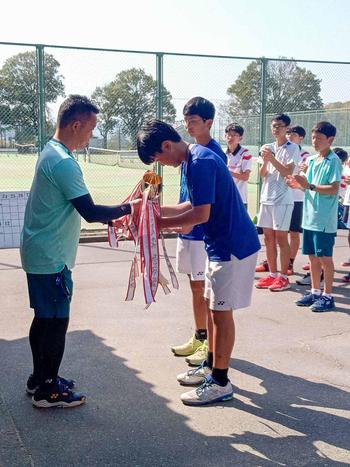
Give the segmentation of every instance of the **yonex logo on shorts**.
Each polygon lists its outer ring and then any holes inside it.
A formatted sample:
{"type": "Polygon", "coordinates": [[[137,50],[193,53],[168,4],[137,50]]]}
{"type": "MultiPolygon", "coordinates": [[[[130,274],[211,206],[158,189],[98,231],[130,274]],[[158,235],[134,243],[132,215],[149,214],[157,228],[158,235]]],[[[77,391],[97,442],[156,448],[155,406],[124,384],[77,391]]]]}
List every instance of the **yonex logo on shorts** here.
{"type": "Polygon", "coordinates": [[[217,302],[217,305],[221,306],[224,305],[225,301],[221,301],[217,302]]]}

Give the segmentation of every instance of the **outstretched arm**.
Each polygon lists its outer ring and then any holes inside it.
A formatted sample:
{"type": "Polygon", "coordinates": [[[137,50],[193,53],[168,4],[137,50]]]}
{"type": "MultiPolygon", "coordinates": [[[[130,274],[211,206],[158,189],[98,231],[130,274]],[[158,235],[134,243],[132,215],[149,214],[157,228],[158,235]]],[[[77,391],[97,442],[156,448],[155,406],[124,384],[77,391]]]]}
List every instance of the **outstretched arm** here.
{"type": "Polygon", "coordinates": [[[80,215],[89,223],[96,222],[106,223],[110,221],[131,213],[131,205],[130,203],[119,205],[112,206],[96,205],[93,200],[90,194],[84,195],[70,200],[73,205],[80,215]]]}

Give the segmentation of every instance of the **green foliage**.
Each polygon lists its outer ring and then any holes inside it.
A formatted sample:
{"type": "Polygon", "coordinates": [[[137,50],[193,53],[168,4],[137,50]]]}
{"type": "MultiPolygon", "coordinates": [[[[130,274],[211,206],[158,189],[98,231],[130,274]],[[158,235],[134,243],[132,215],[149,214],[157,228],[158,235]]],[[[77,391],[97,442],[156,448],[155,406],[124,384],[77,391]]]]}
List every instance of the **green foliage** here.
{"type": "MultiPolygon", "coordinates": [[[[35,139],[38,131],[38,91],[36,71],[36,55],[35,51],[28,51],[13,56],[6,60],[0,71],[0,104],[6,107],[5,118],[16,131],[16,138],[17,142],[28,142],[35,139]]],[[[60,96],[64,96],[64,90],[63,77],[57,73],[60,65],[56,59],[50,54],[45,54],[45,97],[46,103],[54,102],[60,96]]]]}
{"type": "MultiPolygon", "coordinates": [[[[273,113],[303,111],[317,109],[321,109],[323,105],[320,95],[321,89],[321,80],[317,78],[315,74],[305,68],[299,67],[296,61],[269,61],[267,67],[266,94],[266,112],[273,113]]],[[[261,91],[261,63],[257,60],[250,63],[244,71],[239,76],[233,84],[228,88],[227,92],[231,99],[229,101],[223,109],[229,118],[234,118],[238,116],[243,116],[256,115],[260,113],[261,91]]]]}
{"type": "MultiPolygon", "coordinates": [[[[136,134],[139,127],[148,119],[155,117],[157,82],[141,68],[132,68],[119,72],[113,81],[102,88],[97,87],[92,95],[92,97],[99,106],[101,111],[98,117],[98,127],[106,143],[108,134],[118,126],[130,142],[130,147],[134,148],[136,143],[136,134]]],[[[163,119],[171,123],[175,121],[176,111],[171,101],[172,97],[169,91],[163,86],[162,90],[163,106],[163,119]]]]}

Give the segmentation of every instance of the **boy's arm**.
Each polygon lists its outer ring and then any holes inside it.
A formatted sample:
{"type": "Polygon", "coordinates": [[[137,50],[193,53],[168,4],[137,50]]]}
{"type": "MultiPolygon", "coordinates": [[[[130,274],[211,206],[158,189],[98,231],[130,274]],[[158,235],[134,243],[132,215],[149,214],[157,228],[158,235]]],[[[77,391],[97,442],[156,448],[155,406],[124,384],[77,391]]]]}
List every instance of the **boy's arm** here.
{"type": "MultiPolygon", "coordinates": [[[[314,187],[312,191],[318,192],[319,193],[323,195],[335,195],[337,194],[339,190],[339,186],[340,182],[338,181],[334,181],[333,183],[325,185],[313,185],[314,187]]],[[[310,184],[305,176],[297,174],[290,178],[294,180],[295,180],[300,187],[301,189],[305,190],[310,189],[311,184],[310,184]]],[[[294,188],[296,188],[290,185],[288,185],[294,188]]]]}
{"type": "Polygon", "coordinates": [[[178,227],[189,227],[207,222],[209,218],[210,214],[211,204],[202,205],[193,207],[191,205],[191,209],[181,213],[177,215],[173,215],[168,217],[163,216],[163,208],[162,211],[162,217],[159,219],[158,224],[160,229],[164,229],[178,227]]]}
{"type": "Polygon", "coordinates": [[[239,180],[246,181],[248,181],[250,176],[251,170],[247,170],[242,173],[238,173],[234,172],[235,171],[231,169],[230,172],[233,177],[239,180]]]}
{"type": "Polygon", "coordinates": [[[266,176],[266,175],[268,172],[268,161],[264,161],[259,170],[259,175],[262,177],[266,176]]]}
{"type": "Polygon", "coordinates": [[[161,206],[161,216],[164,217],[171,217],[176,216],[185,212],[191,209],[192,207],[190,201],[185,201],[185,202],[174,205],[161,206]]]}
{"type": "Polygon", "coordinates": [[[290,163],[285,165],[281,164],[280,162],[276,160],[274,156],[273,155],[269,161],[283,177],[285,177],[289,175],[292,175],[295,167],[295,163],[293,162],[290,163]]]}

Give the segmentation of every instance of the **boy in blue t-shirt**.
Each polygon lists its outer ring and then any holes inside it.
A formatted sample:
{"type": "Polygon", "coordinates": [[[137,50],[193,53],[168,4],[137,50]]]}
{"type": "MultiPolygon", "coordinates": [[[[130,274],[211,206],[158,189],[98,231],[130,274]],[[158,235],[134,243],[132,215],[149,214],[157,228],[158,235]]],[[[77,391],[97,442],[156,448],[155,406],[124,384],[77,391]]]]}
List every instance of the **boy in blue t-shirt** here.
{"type": "Polygon", "coordinates": [[[311,291],[295,302],[299,306],[308,306],[313,312],[321,312],[330,310],[335,307],[332,291],[334,276],[333,249],[337,230],[338,214],[338,195],[342,169],[338,156],[330,149],[336,134],[336,128],[328,122],[319,122],[312,130],[312,144],[318,154],[309,157],[306,176],[300,174],[286,177],[287,184],[294,189],[301,189],[305,191],[304,198],[302,227],[303,231],[303,238],[302,253],[309,255],[311,278],[311,291]],[[324,273],[324,292],[321,294],[320,279],[322,269],[324,273]]]}
{"type": "MultiPolygon", "coordinates": [[[[177,241],[176,258],[176,268],[178,272],[188,275],[191,289],[195,329],[195,333],[185,344],[171,347],[172,352],[176,355],[186,357],[186,361],[191,365],[199,365],[206,359],[208,350],[207,335],[207,323],[208,307],[203,295],[204,291],[204,278],[206,261],[207,257],[203,240],[204,233],[202,225],[197,225],[187,234],[180,234],[177,241]]],[[[215,106],[205,98],[197,96],[190,99],[184,106],[183,113],[185,126],[190,136],[195,139],[195,142],[210,149],[221,157],[226,164],[228,158],[219,145],[211,136],[210,132],[215,114],[215,106]]],[[[189,200],[186,174],[187,170],[187,162],[182,162],[181,167],[179,204],[189,200]]]]}
{"type": "Polygon", "coordinates": [[[137,134],[137,143],[139,158],[146,164],[157,163],[177,167],[186,161],[187,165],[186,177],[189,194],[189,200],[174,206],[162,206],[159,228],[188,232],[194,225],[203,224],[205,248],[208,256],[206,268],[204,295],[209,308],[207,328],[209,349],[207,359],[197,368],[178,375],[177,380],[184,385],[201,385],[196,389],[182,394],[181,399],[185,405],[206,405],[211,403],[229,400],[233,397],[233,387],[228,378],[228,369],[235,336],[233,310],[250,306],[257,255],[260,245],[255,227],[248,215],[241,198],[225,163],[219,156],[209,149],[200,145],[190,145],[183,141],[177,132],[168,124],[158,120],[152,120],[143,125],[137,134]]]}

